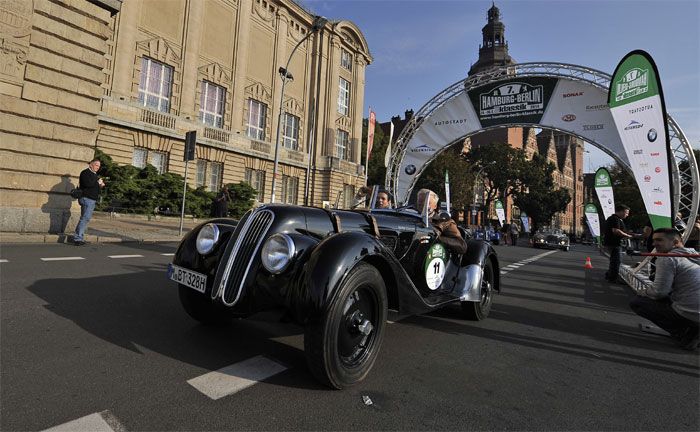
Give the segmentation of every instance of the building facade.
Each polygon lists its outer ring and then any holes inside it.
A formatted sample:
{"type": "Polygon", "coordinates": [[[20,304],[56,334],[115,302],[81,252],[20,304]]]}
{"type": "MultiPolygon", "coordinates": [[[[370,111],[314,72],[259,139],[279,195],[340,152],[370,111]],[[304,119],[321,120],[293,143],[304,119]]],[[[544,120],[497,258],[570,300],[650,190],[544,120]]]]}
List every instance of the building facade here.
{"type": "MultiPolygon", "coordinates": [[[[79,110],[91,112],[91,123],[82,126],[86,130],[71,143],[67,164],[57,172],[62,180],[58,187],[36,187],[36,192],[51,201],[61,201],[63,227],[50,226],[51,232],[75,223],[77,207],[66,194],[96,147],[110,156],[115,162],[142,167],[149,163],[160,171],[185,175],[184,138],[187,131],[197,131],[196,159],[187,163],[187,184],[216,191],[225,183],[249,182],[258,192],[257,201],[270,203],[275,153],[278,158],[275,201],[316,206],[339,199],[348,203],[365,178],[360,155],[366,67],[372,60],[364,35],[349,21],[326,22],[319,31],[311,33],[315,17],[292,0],[130,0],[122,4],[118,15],[102,17],[102,51],[94,53],[95,68],[69,72],[78,88],[89,86],[91,106],[79,110]],[[281,71],[289,62],[284,90],[281,71]],[[275,147],[279,127],[279,149],[275,147]]],[[[17,231],[46,231],[46,221],[40,221],[1,229],[17,231]]],[[[41,219],[41,198],[23,205],[41,219]]],[[[56,163],[54,155],[37,150],[37,156],[46,166],[56,163]]],[[[20,193],[33,187],[27,178],[16,183],[20,193]]],[[[68,0],[90,10],[92,3],[68,0]]],[[[64,62],[63,57],[45,59],[47,63],[64,62]]]]}

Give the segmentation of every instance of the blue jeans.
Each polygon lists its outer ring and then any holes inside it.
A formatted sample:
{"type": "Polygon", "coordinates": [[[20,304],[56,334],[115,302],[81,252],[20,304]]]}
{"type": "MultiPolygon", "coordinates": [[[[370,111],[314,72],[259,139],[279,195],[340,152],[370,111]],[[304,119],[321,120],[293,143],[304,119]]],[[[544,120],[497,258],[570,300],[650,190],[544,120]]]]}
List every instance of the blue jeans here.
{"type": "Polygon", "coordinates": [[[617,279],[622,258],[622,246],[608,246],[607,248],[610,255],[609,269],[606,274],[606,278],[611,281],[615,281],[617,279]]]}
{"type": "Polygon", "coordinates": [[[76,227],[75,233],[73,237],[74,242],[80,241],[84,241],[84,235],[88,224],[91,219],[94,210],[96,205],[96,201],[89,198],[83,197],[78,200],[81,207],[81,217],[76,227]]]}

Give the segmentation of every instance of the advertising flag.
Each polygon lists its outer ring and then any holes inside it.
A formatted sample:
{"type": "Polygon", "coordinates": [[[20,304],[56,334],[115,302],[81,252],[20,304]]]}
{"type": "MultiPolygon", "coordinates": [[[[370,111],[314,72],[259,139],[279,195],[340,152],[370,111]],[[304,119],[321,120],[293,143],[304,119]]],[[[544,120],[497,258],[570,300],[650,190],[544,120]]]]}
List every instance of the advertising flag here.
{"type": "Polygon", "coordinates": [[[505,215],[504,208],[503,204],[501,200],[496,200],[495,203],[495,208],[500,225],[503,226],[505,222],[505,215]]]}
{"type": "Polygon", "coordinates": [[[656,65],[649,54],[639,49],[626,55],[618,65],[610,83],[608,101],[615,124],[643,199],[649,217],[654,229],[672,226],[672,191],[670,150],[663,93],[656,65]]]}
{"type": "Polygon", "coordinates": [[[451,215],[451,211],[450,192],[450,187],[448,171],[446,169],[445,171],[445,191],[446,201],[447,213],[451,215]]]}
{"type": "Polygon", "coordinates": [[[594,188],[602,208],[603,215],[606,220],[610,216],[615,212],[615,206],[611,178],[609,172],[606,168],[601,167],[596,171],[595,176],[594,188]]]}
{"type": "Polygon", "coordinates": [[[529,223],[529,218],[525,212],[521,212],[521,220],[523,228],[523,232],[530,232],[529,223]]]}
{"type": "Polygon", "coordinates": [[[600,237],[600,223],[598,210],[597,206],[593,203],[589,203],[585,205],[584,212],[586,216],[586,220],[592,235],[595,237],[600,237]]]}
{"type": "Polygon", "coordinates": [[[373,143],[375,126],[376,114],[370,108],[369,113],[368,131],[367,144],[367,155],[366,160],[367,168],[369,165],[369,159],[371,154],[373,143]]]}
{"type": "Polygon", "coordinates": [[[384,158],[384,166],[387,167],[389,166],[391,154],[392,142],[394,131],[394,125],[392,120],[390,123],[390,130],[388,143],[384,158]]]}

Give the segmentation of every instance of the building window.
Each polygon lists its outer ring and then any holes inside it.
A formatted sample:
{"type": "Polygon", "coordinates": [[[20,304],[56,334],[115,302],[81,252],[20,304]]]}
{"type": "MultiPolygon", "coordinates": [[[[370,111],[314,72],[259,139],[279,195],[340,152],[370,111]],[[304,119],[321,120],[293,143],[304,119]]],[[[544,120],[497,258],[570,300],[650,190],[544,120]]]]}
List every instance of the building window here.
{"type": "Polygon", "coordinates": [[[290,114],[285,112],[283,119],[283,146],[290,149],[294,150],[298,150],[299,121],[299,117],[290,114]]]}
{"type": "Polygon", "coordinates": [[[199,159],[196,162],[196,172],[195,187],[197,188],[201,187],[205,185],[206,173],[207,161],[199,159]]]}
{"type": "Polygon", "coordinates": [[[222,128],[224,123],[223,120],[225,101],[226,92],[225,88],[206,81],[202,81],[201,90],[201,96],[199,118],[204,124],[218,128],[222,128]]]}
{"type": "Polygon", "coordinates": [[[139,102],[145,106],[163,112],[169,112],[173,73],[172,67],[156,61],[147,57],[142,57],[139,90],[139,102]]]}
{"type": "Polygon", "coordinates": [[[264,140],[265,138],[266,115],[267,111],[267,105],[254,99],[249,99],[248,108],[248,116],[246,133],[248,137],[258,140],[264,140]]]}
{"type": "Polygon", "coordinates": [[[137,168],[145,168],[147,161],[147,155],[148,153],[146,149],[142,148],[134,148],[132,163],[133,166],[137,168]]]}
{"type": "Polygon", "coordinates": [[[352,54],[348,51],[342,48],[341,53],[341,67],[349,71],[352,71],[352,54]]]}
{"type": "Polygon", "coordinates": [[[167,166],[167,154],[162,152],[150,152],[150,162],[157,170],[159,174],[163,174],[166,170],[167,166]]]}
{"type": "Polygon", "coordinates": [[[353,185],[347,184],[343,186],[343,196],[344,208],[349,209],[353,207],[355,203],[355,189],[353,185]]]}
{"type": "Polygon", "coordinates": [[[282,202],[289,204],[297,204],[297,195],[298,189],[299,179],[296,177],[282,175],[282,202]]]}
{"type": "Polygon", "coordinates": [[[336,132],[335,156],[341,159],[345,160],[349,159],[349,133],[345,131],[338,129],[336,132]]]}
{"type": "Polygon", "coordinates": [[[338,104],[338,111],[340,114],[347,115],[349,114],[350,96],[350,82],[340,77],[339,85],[338,104]]]}
{"type": "Polygon", "coordinates": [[[220,188],[222,180],[223,168],[223,164],[218,162],[211,162],[210,170],[209,183],[209,191],[217,192],[220,188]]]}
{"type": "Polygon", "coordinates": [[[257,191],[257,195],[256,199],[261,203],[264,199],[265,177],[265,172],[261,170],[254,170],[246,167],[245,174],[245,180],[252,187],[257,191]]]}

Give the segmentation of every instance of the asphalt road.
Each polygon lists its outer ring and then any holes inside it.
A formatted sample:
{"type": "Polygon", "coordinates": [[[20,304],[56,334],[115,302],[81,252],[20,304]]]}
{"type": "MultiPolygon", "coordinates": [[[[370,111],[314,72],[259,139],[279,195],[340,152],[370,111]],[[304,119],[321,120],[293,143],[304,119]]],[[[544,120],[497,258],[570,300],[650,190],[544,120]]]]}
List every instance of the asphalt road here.
{"type": "Polygon", "coordinates": [[[461,320],[458,307],[450,307],[428,315],[408,317],[390,325],[377,363],[366,380],[346,391],[333,391],[319,385],[307,370],[304,358],[302,328],[279,322],[279,314],[269,313],[239,321],[227,329],[208,329],[191,320],[181,309],[174,284],[165,279],[165,268],[176,245],[108,244],[78,248],[66,245],[1,245],[0,262],[0,430],[41,430],[56,426],[69,430],[114,430],[558,430],[699,430],[700,420],[697,409],[700,401],[698,354],[677,349],[668,338],[638,331],[640,320],[626,306],[631,293],[623,286],[601,282],[608,261],[589,247],[575,245],[571,252],[550,252],[523,247],[497,247],[503,270],[503,293],[497,296],[489,319],[478,323],[461,320]],[[278,365],[282,371],[220,399],[211,398],[187,382],[230,365],[238,365],[261,357],[278,365]],[[585,256],[591,256],[594,270],[583,270],[585,256]],[[79,256],[76,260],[44,260],[79,256]]]}

